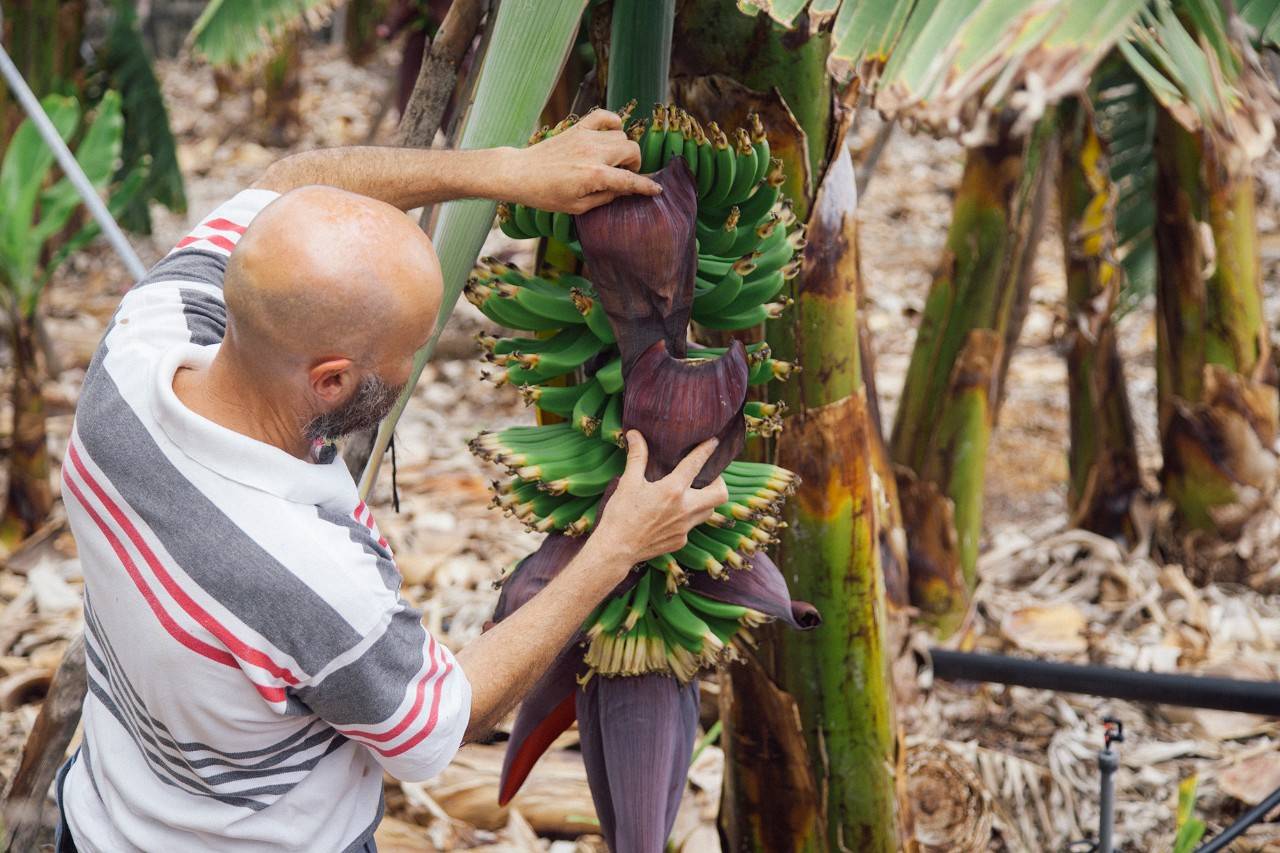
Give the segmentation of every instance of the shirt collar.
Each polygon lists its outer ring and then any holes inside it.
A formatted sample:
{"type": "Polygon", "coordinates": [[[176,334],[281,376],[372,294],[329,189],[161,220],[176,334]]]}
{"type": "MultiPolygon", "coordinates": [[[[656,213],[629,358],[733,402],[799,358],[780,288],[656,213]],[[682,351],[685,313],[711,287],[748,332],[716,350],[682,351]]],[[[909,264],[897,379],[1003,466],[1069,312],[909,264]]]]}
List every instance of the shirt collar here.
{"type": "Polygon", "coordinates": [[[153,415],[168,438],[189,458],[220,475],[290,501],[314,505],[355,504],[357,497],[354,483],[345,466],[331,456],[327,463],[313,463],[296,457],[281,449],[224,427],[190,410],[178,398],[173,389],[173,379],[179,367],[208,368],[218,351],[218,345],[182,344],[168,351],[160,358],[154,377],[152,401],[153,415]]]}

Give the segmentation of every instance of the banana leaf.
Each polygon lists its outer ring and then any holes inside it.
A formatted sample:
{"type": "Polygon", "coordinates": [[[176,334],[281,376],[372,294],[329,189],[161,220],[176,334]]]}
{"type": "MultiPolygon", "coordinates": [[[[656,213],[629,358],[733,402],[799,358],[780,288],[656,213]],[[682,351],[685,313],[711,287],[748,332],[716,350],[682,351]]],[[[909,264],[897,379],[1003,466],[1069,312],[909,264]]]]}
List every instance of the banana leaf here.
{"type": "MultiPolygon", "coordinates": [[[[572,48],[586,0],[505,0],[499,6],[474,97],[465,117],[458,148],[468,149],[523,145],[539,120],[540,114],[572,48]]],[[[474,199],[450,202],[442,206],[433,236],[443,273],[444,295],[436,328],[427,345],[416,355],[412,374],[405,391],[378,430],[371,456],[359,482],[361,495],[367,496],[375,481],[382,458],[419,375],[431,355],[493,223],[496,210],[496,202],[474,199]]]]}
{"type": "Polygon", "coordinates": [[[277,39],[287,31],[304,24],[308,13],[318,14],[336,6],[335,0],[210,0],[192,28],[191,37],[195,50],[211,63],[220,66],[239,66],[261,58],[271,52],[277,39]]]}

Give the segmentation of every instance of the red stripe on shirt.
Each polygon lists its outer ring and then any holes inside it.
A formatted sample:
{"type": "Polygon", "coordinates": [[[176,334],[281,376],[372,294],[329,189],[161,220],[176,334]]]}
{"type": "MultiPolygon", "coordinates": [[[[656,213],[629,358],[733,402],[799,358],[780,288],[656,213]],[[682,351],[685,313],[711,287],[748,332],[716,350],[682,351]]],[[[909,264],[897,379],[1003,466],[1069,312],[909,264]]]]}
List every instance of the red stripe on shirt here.
{"type": "Polygon", "coordinates": [[[375,733],[354,729],[337,729],[340,733],[349,737],[356,737],[377,742],[385,742],[393,739],[401,734],[417,716],[425,703],[425,688],[439,667],[439,662],[436,656],[437,648],[435,638],[429,635],[429,643],[427,649],[432,665],[419,681],[417,685],[414,703],[401,720],[390,730],[380,733],[375,733]]]}
{"type": "Polygon", "coordinates": [[[218,230],[229,231],[241,235],[245,234],[246,226],[242,226],[224,218],[214,218],[202,223],[202,226],[218,230]]]}
{"type": "MultiPolygon", "coordinates": [[[[164,609],[118,538],[87,500],[79,488],[69,476],[64,476],[63,481],[105,537],[137,588],[165,630],[182,645],[200,655],[231,668],[239,668],[235,658],[223,649],[219,649],[195,637],[180,627],[164,609]]],[[[285,692],[283,688],[262,686],[250,680],[251,684],[268,702],[285,702],[285,692]]]]}
{"type": "Polygon", "coordinates": [[[436,682],[433,693],[432,707],[428,718],[422,729],[415,735],[398,746],[389,750],[383,750],[373,747],[378,752],[388,758],[397,756],[412,748],[430,735],[438,722],[439,710],[442,694],[443,685],[453,667],[453,663],[447,663],[444,671],[441,676],[436,682]]]}
{"type": "Polygon", "coordinates": [[[234,250],[236,244],[229,239],[220,235],[215,234],[206,236],[198,236],[192,235],[184,238],[176,244],[176,249],[181,249],[200,241],[206,241],[228,252],[234,250]]]}
{"type": "Polygon", "coordinates": [[[130,539],[165,589],[186,613],[217,638],[237,657],[268,672],[290,684],[298,684],[298,678],[288,669],[278,665],[264,653],[247,645],[236,637],[186,594],[164,568],[156,556],[121,509],[110,498],[87,470],[74,443],[69,443],[68,451],[74,467],[130,539]]]}

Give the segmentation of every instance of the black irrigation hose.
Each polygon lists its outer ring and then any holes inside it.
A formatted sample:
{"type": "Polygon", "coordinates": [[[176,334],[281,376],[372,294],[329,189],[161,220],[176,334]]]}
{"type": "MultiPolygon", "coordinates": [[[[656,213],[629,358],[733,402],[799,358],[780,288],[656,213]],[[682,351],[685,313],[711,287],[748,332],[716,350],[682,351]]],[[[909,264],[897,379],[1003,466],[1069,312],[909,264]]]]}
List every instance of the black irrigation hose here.
{"type": "Polygon", "coordinates": [[[930,652],[935,677],[942,679],[990,682],[1142,702],[1248,713],[1280,718],[1280,683],[1163,673],[1144,672],[1103,666],[1066,664],[998,655],[960,652],[935,649],[930,652]]]}

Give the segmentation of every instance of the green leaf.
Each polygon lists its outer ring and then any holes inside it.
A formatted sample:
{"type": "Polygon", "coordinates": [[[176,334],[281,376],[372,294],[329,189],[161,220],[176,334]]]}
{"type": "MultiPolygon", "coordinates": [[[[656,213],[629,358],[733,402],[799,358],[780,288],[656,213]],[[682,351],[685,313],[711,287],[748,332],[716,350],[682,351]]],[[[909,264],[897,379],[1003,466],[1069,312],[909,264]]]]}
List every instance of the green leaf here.
{"type": "MultiPolygon", "coordinates": [[[[30,119],[25,119],[11,139],[0,166],[0,264],[9,283],[18,286],[32,277],[39,246],[33,250],[31,239],[36,203],[55,158],[30,119]]],[[[75,99],[57,94],[44,97],[41,104],[63,141],[70,139],[79,123],[80,109],[75,99]]]]}
{"type": "Polygon", "coordinates": [[[1171,853],[1192,853],[1206,832],[1206,824],[1193,815],[1197,793],[1198,777],[1194,774],[1180,782],[1178,790],[1178,800],[1176,820],[1178,830],[1171,853]]]}
{"type": "MultiPolygon", "coordinates": [[[[68,240],[56,251],[44,269],[39,285],[21,307],[29,313],[33,313],[40,293],[52,275],[70,255],[83,248],[100,234],[101,229],[96,220],[90,219],[68,240]]],[[[145,192],[145,188],[148,184],[148,173],[149,163],[144,159],[115,186],[107,205],[109,211],[116,219],[145,192]]]]}
{"type": "Polygon", "coordinates": [[[122,227],[140,233],[150,233],[151,225],[148,202],[154,199],[175,212],[186,212],[186,201],[182,174],[176,157],[176,144],[169,125],[169,116],[149,55],[138,30],[133,1],[115,0],[113,18],[102,49],[97,58],[98,85],[104,90],[114,90],[123,94],[122,110],[125,120],[121,163],[116,175],[117,181],[132,173],[143,162],[149,162],[146,183],[128,207],[121,210],[118,218],[122,227]]]}
{"type": "Polygon", "coordinates": [[[245,64],[270,52],[276,39],[289,29],[304,24],[306,12],[332,6],[331,0],[211,0],[193,26],[192,37],[195,49],[212,64],[222,66],[233,66],[245,64]]]}
{"type": "MultiPolygon", "coordinates": [[[[458,147],[464,149],[523,145],[536,124],[573,45],[586,0],[505,0],[499,4],[473,100],[466,113],[458,147]]],[[[360,481],[361,495],[368,495],[395,427],[426,362],[430,357],[495,219],[496,202],[471,199],[442,204],[433,237],[438,252],[444,285],[444,294],[435,332],[426,346],[416,354],[411,378],[396,405],[380,426],[370,459],[360,481]]]]}
{"type": "Polygon", "coordinates": [[[1123,316],[1134,308],[1155,289],[1154,227],[1156,214],[1154,193],[1155,161],[1153,147],[1157,105],[1133,66],[1116,57],[1100,67],[1091,86],[1090,98],[1094,106],[1096,130],[1107,151],[1110,176],[1117,193],[1115,216],[1116,253],[1125,275],[1117,305],[1117,316],[1123,316]]]}
{"type": "MultiPolygon", "coordinates": [[[[93,187],[100,190],[106,187],[115,170],[120,154],[123,132],[123,121],[120,95],[115,92],[107,92],[98,108],[96,117],[86,130],[83,138],[76,149],[76,159],[93,187]]],[[[37,248],[64,227],[74,211],[81,203],[81,199],[70,179],[65,176],[40,194],[40,218],[33,229],[30,241],[37,248]]]]}

